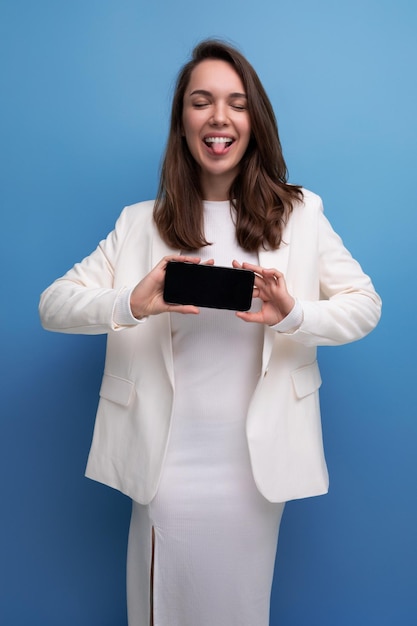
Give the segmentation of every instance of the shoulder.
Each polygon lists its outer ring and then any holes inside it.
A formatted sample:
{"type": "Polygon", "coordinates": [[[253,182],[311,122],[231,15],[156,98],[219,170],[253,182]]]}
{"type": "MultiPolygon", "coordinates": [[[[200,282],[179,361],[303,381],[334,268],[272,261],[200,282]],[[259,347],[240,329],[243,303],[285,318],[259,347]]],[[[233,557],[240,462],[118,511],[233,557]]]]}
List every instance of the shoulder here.
{"type": "Polygon", "coordinates": [[[124,207],[116,222],[115,230],[122,234],[125,231],[131,232],[134,231],[138,232],[144,231],[149,232],[149,229],[152,229],[154,225],[153,216],[154,200],[140,202],[124,207]]]}
{"type": "Polygon", "coordinates": [[[289,217],[289,224],[292,224],[293,228],[304,229],[316,229],[323,215],[323,205],[321,197],[308,189],[301,188],[302,193],[302,197],[293,204],[293,209],[289,217]]]}
{"type": "Polygon", "coordinates": [[[125,207],[124,208],[120,215],[119,220],[121,219],[126,220],[132,222],[140,221],[144,221],[152,219],[153,213],[154,204],[154,200],[149,200],[132,204],[125,207]]]}
{"type": "Polygon", "coordinates": [[[323,203],[321,197],[312,191],[302,187],[302,192],[303,196],[300,202],[295,205],[301,208],[306,208],[310,210],[314,210],[318,211],[323,212],[323,203]]]}

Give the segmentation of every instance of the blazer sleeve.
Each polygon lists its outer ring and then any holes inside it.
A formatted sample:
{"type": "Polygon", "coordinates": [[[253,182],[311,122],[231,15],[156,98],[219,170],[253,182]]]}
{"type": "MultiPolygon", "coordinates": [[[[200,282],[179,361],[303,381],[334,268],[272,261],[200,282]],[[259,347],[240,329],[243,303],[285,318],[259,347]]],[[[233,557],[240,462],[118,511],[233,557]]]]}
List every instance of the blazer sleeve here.
{"type": "Polygon", "coordinates": [[[129,219],[126,208],[121,214],[114,229],[105,240],[101,241],[95,251],[71,269],[63,276],[54,281],[41,295],[40,299],[39,310],[42,326],[47,330],[68,333],[93,334],[106,333],[124,328],[116,325],[113,320],[113,312],[116,300],[122,289],[114,289],[114,277],[117,258],[127,232],[129,219]]]}
{"type": "Polygon", "coordinates": [[[358,340],[372,331],[379,321],[381,313],[381,300],[370,279],[363,271],[360,265],[347,250],[338,234],[334,231],[324,214],[322,207],[318,214],[317,244],[318,248],[318,272],[320,295],[319,300],[299,299],[303,309],[303,321],[298,329],[289,335],[294,340],[307,346],[338,345],[358,340]]]}

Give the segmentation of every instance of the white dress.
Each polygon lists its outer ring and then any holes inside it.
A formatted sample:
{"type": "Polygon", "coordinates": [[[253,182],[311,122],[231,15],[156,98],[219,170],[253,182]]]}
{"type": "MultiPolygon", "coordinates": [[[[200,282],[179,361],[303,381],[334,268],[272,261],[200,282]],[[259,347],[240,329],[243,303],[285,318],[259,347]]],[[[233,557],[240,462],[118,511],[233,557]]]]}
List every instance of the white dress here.
{"type": "MultiPolygon", "coordinates": [[[[175,397],[169,446],[157,495],[148,506],[133,503],[128,552],[128,608],[129,626],[267,626],[269,622],[269,603],[279,526],[284,504],[269,503],[258,491],[252,476],[245,429],[248,405],[260,374],[263,331],[262,325],[244,323],[231,311],[201,309],[199,316],[171,314],[175,383],[175,397]]],[[[257,255],[243,251],[235,242],[235,230],[228,202],[204,202],[206,240],[215,243],[198,252],[203,259],[215,258],[215,264],[230,267],[233,259],[257,262],[257,255]]]]}

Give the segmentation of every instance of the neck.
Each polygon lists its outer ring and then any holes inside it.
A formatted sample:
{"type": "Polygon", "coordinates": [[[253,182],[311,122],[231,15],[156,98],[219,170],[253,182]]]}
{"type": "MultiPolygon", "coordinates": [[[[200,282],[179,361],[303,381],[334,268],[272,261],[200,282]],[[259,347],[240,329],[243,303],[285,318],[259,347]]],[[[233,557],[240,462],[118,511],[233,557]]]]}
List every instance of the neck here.
{"type": "Polygon", "coordinates": [[[222,176],[216,175],[211,175],[206,173],[202,173],[201,178],[201,185],[203,193],[203,198],[208,201],[224,201],[229,199],[229,191],[235,176],[230,174],[222,176]]]}

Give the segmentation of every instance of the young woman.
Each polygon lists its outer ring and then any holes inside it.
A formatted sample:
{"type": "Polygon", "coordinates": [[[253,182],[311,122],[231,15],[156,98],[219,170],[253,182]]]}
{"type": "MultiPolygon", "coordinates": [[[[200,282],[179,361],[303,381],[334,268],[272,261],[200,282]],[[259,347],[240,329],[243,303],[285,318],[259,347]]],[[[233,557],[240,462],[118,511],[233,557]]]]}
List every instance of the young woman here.
{"type": "Polygon", "coordinates": [[[380,315],[380,300],[369,280],[325,219],[319,197],[300,187],[289,185],[272,106],[254,70],[240,52],[217,40],[199,43],[189,61],[180,72],[173,101],[171,125],[157,200],[126,207],[107,239],[90,255],[42,293],[40,308],[42,323],[49,330],[73,333],[108,333],[108,349],[87,476],[116,488],[133,498],[133,508],[128,549],[128,626],[268,626],[269,602],[279,524],[285,501],[326,493],[328,479],[322,444],[318,394],[321,381],[315,355],[317,345],[337,345],[357,340],[375,328],[380,315]],[[165,269],[169,260],[243,268],[255,272],[252,308],[247,313],[169,304],[163,300],[165,269]]]}

